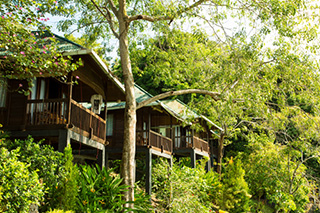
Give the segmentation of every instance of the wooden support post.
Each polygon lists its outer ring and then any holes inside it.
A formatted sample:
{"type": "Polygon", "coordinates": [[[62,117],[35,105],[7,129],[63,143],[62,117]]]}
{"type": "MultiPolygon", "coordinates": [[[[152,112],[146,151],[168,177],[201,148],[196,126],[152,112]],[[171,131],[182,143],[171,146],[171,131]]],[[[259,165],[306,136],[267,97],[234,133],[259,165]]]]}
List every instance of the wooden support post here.
{"type": "Polygon", "coordinates": [[[194,150],[195,145],[194,147],[194,129],[192,129],[192,138],[191,136],[192,142],[192,147],[194,150]]]}
{"type": "Polygon", "coordinates": [[[196,154],[194,149],[191,149],[190,156],[191,154],[190,158],[191,156],[191,168],[196,168],[196,154]]]}
{"type": "Polygon", "coordinates": [[[170,134],[172,141],[171,145],[171,149],[172,153],[175,146],[175,141],[173,127],[172,121],[172,117],[170,114],[170,134]]]}
{"type": "Polygon", "coordinates": [[[69,131],[71,130],[59,130],[58,146],[58,151],[60,152],[64,152],[65,147],[69,144],[70,144],[70,136],[69,131]]]}
{"type": "Polygon", "coordinates": [[[150,132],[151,128],[151,114],[152,110],[151,112],[150,108],[148,108],[148,129],[150,132]]]}
{"type": "Polygon", "coordinates": [[[169,164],[171,168],[173,165],[173,156],[172,156],[167,160],[169,160],[169,164]]]}
{"type": "Polygon", "coordinates": [[[206,170],[208,173],[211,169],[211,158],[209,157],[208,161],[206,163],[206,170]]]}
{"type": "Polygon", "coordinates": [[[146,187],[146,193],[150,195],[151,197],[152,189],[152,154],[151,149],[147,149],[146,154],[146,184],[145,189],[146,187]]]}
{"type": "Polygon", "coordinates": [[[98,157],[97,162],[98,160],[98,164],[101,168],[105,167],[105,148],[104,146],[102,150],[99,150],[98,157]]]}
{"type": "Polygon", "coordinates": [[[67,125],[69,126],[71,123],[71,108],[72,92],[72,87],[73,89],[72,80],[72,76],[70,72],[68,75],[68,88],[67,101],[68,99],[67,104],[67,110],[66,114],[67,118],[67,125]]]}
{"type": "Polygon", "coordinates": [[[109,153],[107,152],[107,148],[105,145],[105,165],[106,169],[109,169],[109,153]]]}

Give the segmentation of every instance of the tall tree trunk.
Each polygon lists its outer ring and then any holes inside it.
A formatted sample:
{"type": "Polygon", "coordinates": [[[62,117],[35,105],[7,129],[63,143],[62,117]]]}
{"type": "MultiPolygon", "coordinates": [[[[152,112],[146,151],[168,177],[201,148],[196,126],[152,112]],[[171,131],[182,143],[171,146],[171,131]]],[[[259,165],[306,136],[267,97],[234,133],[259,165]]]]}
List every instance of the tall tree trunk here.
{"type": "Polygon", "coordinates": [[[225,133],[226,132],[222,131],[221,130],[220,135],[218,142],[218,146],[217,167],[217,171],[219,175],[221,175],[222,161],[223,155],[224,141],[225,133]]]}
{"type": "MultiPolygon", "coordinates": [[[[123,75],[125,87],[126,99],[126,103],[124,119],[124,136],[123,153],[121,165],[121,175],[123,179],[124,184],[129,185],[129,190],[125,192],[124,197],[125,201],[134,201],[134,187],[135,156],[136,148],[135,144],[136,134],[136,103],[134,91],[134,81],[133,76],[131,70],[131,64],[129,56],[128,43],[128,34],[129,24],[125,9],[125,1],[119,1],[120,10],[118,15],[119,25],[119,33],[121,66],[123,71],[123,75]]],[[[133,207],[133,204],[128,204],[127,207],[133,207]]]]}

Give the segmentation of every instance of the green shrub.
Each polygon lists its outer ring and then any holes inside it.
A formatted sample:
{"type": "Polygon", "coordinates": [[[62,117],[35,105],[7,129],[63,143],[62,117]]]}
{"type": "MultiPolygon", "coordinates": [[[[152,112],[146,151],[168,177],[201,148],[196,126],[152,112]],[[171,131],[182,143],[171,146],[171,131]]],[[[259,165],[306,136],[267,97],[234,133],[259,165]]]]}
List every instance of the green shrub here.
{"type": "Polygon", "coordinates": [[[261,145],[247,158],[246,169],[246,179],[249,185],[251,192],[255,199],[260,200],[261,198],[265,199],[270,203],[274,204],[275,211],[293,212],[305,212],[306,205],[309,203],[309,199],[308,195],[311,191],[312,185],[308,183],[307,179],[305,178],[306,174],[306,167],[300,161],[299,163],[301,153],[289,148],[290,147],[275,144],[262,137],[255,137],[259,140],[264,140],[263,146],[261,145]]]}
{"type": "Polygon", "coordinates": [[[227,166],[226,165],[225,171],[222,176],[222,181],[223,185],[222,190],[222,198],[219,203],[221,208],[228,211],[235,213],[248,212],[250,211],[250,200],[251,196],[248,192],[249,188],[244,178],[245,172],[239,159],[233,160],[232,157],[227,166]]]}
{"type": "Polygon", "coordinates": [[[77,206],[76,201],[77,203],[78,189],[78,184],[79,172],[77,166],[72,163],[73,159],[72,150],[69,144],[68,147],[65,148],[64,153],[65,164],[64,165],[64,175],[62,183],[59,187],[60,187],[61,191],[61,199],[60,208],[64,210],[76,210],[77,206]]]}
{"type": "Polygon", "coordinates": [[[153,189],[155,197],[155,201],[157,204],[157,209],[161,212],[210,212],[217,197],[216,191],[220,184],[217,174],[211,171],[206,173],[204,165],[205,161],[198,165],[196,169],[191,168],[183,165],[180,166],[175,162],[171,168],[166,161],[160,160],[160,162],[153,167],[153,175],[152,179],[153,183],[153,189]]]}
{"type": "Polygon", "coordinates": [[[97,164],[96,167],[85,165],[79,167],[80,173],[79,184],[78,207],[80,212],[99,212],[105,210],[110,210],[114,212],[120,212],[124,210],[123,207],[124,202],[122,199],[122,192],[128,187],[121,185],[122,179],[111,170],[107,170],[106,168],[101,169],[97,164]]]}
{"type": "Polygon", "coordinates": [[[40,180],[42,181],[45,188],[45,193],[41,204],[39,210],[43,212],[59,207],[62,198],[61,195],[61,191],[63,183],[65,159],[63,157],[63,153],[57,152],[59,151],[54,151],[52,147],[47,145],[41,145],[42,142],[36,142],[30,135],[26,140],[17,139],[12,141],[8,139],[5,139],[1,141],[0,147],[6,147],[9,151],[14,150],[18,150],[19,155],[17,157],[20,161],[29,164],[29,171],[36,171],[40,180]]]}
{"type": "Polygon", "coordinates": [[[58,209],[54,209],[54,210],[47,211],[47,213],[74,213],[74,211],[66,211],[58,209]]]}
{"type": "Polygon", "coordinates": [[[123,192],[129,187],[122,185],[122,180],[119,175],[115,173],[113,169],[108,170],[105,168],[100,169],[99,165],[93,166],[83,165],[79,167],[80,174],[79,183],[79,191],[77,203],[79,212],[125,212],[130,211],[142,213],[145,212],[150,212],[151,206],[149,200],[149,196],[145,195],[143,191],[136,187],[135,194],[134,209],[125,209],[124,206],[125,202],[122,198],[123,196],[123,192]]]}
{"type": "Polygon", "coordinates": [[[43,185],[39,181],[36,171],[29,172],[30,166],[23,162],[19,161],[19,150],[15,150],[9,151],[5,148],[3,146],[0,150],[0,212],[13,212],[11,213],[20,212],[28,212],[29,208],[31,204],[35,204],[39,205],[41,199],[43,195],[43,185]]]}

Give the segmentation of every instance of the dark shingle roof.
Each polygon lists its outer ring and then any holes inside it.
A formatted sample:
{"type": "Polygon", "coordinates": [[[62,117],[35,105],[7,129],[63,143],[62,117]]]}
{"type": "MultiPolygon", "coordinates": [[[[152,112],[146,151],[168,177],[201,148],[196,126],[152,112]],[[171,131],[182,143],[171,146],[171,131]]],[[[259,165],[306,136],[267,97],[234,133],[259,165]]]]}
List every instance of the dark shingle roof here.
{"type": "MultiPolygon", "coordinates": [[[[81,50],[86,48],[65,38],[55,34],[48,31],[41,32],[41,33],[38,31],[32,31],[32,32],[38,39],[42,39],[46,38],[51,37],[55,38],[58,43],[57,45],[58,51],[63,52],[69,52],[81,50]]],[[[10,50],[2,49],[0,49],[0,56],[8,55],[10,54],[10,50]]],[[[50,43],[49,40],[48,43],[50,43]]]]}

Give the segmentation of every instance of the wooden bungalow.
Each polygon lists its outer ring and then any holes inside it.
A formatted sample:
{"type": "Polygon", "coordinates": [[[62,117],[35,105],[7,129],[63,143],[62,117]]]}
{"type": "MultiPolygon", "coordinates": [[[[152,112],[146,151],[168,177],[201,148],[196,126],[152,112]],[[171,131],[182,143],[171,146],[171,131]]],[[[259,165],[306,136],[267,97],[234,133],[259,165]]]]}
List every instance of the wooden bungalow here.
{"type": "MultiPolygon", "coordinates": [[[[214,132],[222,129],[203,116],[199,116],[179,100],[166,100],[164,101],[156,101],[138,110],[137,111],[136,138],[136,154],[144,153],[146,157],[146,191],[151,195],[151,168],[152,156],[164,157],[168,159],[172,162],[172,156],[181,157],[191,157],[191,165],[194,169],[196,165],[196,160],[200,158],[207,157],[210,159],[211,154],[210,146],[213,146],[214,132]],[[199,123],[201,127],[197,132],[194,128],[193,122],[199,123]]],[[[106,160],[111,159],[119,159],[122,153],[124,126],[123,119],[125,102],[119,103],[108,103],[107,128],[106,132],[108,144],[106,148],[106,160]]],[[[136,101],[139,103],[151,97],[153,97],[144,90],[136,85],[135,90],[136,101]]],[[[210,160],[207,165],[210,170],[210,160]]]]}
{"type": "Polygon", "coordinates": [[[57,78],[39,76],[33,79],[34,86],[31,90],[31,94],[26,96],[18,92],[19,87],[26,87],[26,80],[9,80],[2,79],[0,86],[0,122],[3,126],[3,129],[9,131],[12,138],[24,138],[29,135],[39,139],[45,138],[46,143],[50,144],[58,150],[62,152],[68,143],[73,149],[75,159],[79,161],[93,161],[98,162],[102,167],[105,163],[106,127],[106,109],[101,110],[103,103],[114,101],[123,101],[125,98],[123,85],[113,76],[99,56],[94,52],[59,36],[55,35],[65,55],[69,55],[75,60],[82,59],[83,65],[67,76],[68,81],[64,82],[57,78]],[[90,101],[93,105],[92,110],[86,107],[90,101]],[[77,84],[70,83],[77,79],[77,84]]]}

